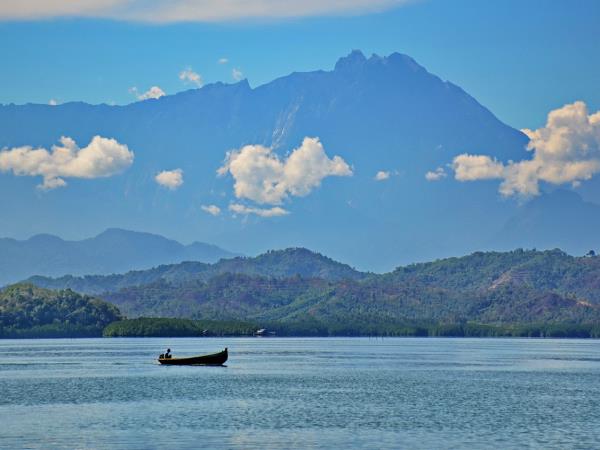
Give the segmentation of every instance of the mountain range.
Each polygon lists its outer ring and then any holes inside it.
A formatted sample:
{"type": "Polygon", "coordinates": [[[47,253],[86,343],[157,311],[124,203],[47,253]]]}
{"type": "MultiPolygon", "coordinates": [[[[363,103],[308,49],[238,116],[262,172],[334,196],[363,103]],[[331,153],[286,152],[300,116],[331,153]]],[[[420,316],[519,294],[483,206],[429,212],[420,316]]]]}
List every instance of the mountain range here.
{"type": "Polygon", "coordinates": [[[211,264],[184,263],[113,276],[65,277],[54,279],[36,277],[27,281],[41,287],[55,289],[69,288],[98,296],[116,305],[128,317],[163,317],[284,324],[300,333],[340,333],[344,330],[355,333],[368,329],[375,333],[382,333],[407,323],[454,324],[469,322],[494,325],[519,324],[596,324],[600,318],[600,257],[573,257],[559,250],[541,251],[520,249],[509,252],[477,252],[467,256],[399,267],[386,274],[361,273],[346,265],[305,249],[295,248],[269,252],[254,258],[236,258],[211,264]]]}
{"type": "Polygon", "coordinates": [[[152,269],[132,271],[122,274],[77,276],[67,275],[56,278],[37,276],[31,277],[25,281],[47,289],[71,289],[78,292],[94,295],[98,295],[134,286],[140,286],[163,282],[179,286],[189,282],[205,282],[216,276],[226,274],[236,274],[280,278],[299,277],[308,278],[318,278],[331,281],[339,281],[345,279],[360,280],[371,274],[360,272],[351,267],[320,254],[303,248],[291,248],[286,250],[270,251],[256,257],[237,257],[221,260],[213,264],[188,261],[179,264],[161,265],[152,269]]]}
{"type": "Polygon", "coordinates": [[[222,258],[230,258],[237,255],[213,245],[197,242],[187,245],[157,235],[118,229],[108,229],[95,237],[77,241],[66,241],[54,235],[37,235],[23,241],[6,238],[0,238],[0,285],[15,282],[34,275],[59,276],[67,274],[80,275],[91,273],[98,274],[109,274],[123,272],[136,268],[140,269],[149,268],[161,264],[192,260],[208,263],[215,262],[222,258]]]}
{"type": "Polygon", "coordinates": [[[528,203],[499,198],[497,181],[462,183],[454,180],[448,164],[460,153],[485,154],[502,161],[528,159],[527,136],[504,123],[460,87],[433,74],[405,54],[365,57],[359,50],[339,59],[333,69],[291,74],[254,88],[245,79],[235,84],[216,83],[174,94],[121,106],[68,103],[60,105],[0,105],[0,147],[37,146],[49,148],[65,135],[84,147],[96,135],[115,139],[136,154],[131,168],[111,178],[84,179],[68,178],[66,187],[43,192],[36,188],[41,179],[0,173],[0,190],[11,193],[0,198],[0,207],[11,215],[0,218],[0,231],[3,235],[26,236],[41,232],[80,238],[116,226],[173,236],[182,241],[207,241],[253,255],[271,248],[311,247],[364,270],[387,271],[398,265],[485,249],[506,249],[520,246],[543,248],[559,247],[576,254],[600,244],[595,228],[600,219],[594,200],[600,192],[600,184],[594,179],[555,201],[541,198],[555,194],[549,186],[543,186],[543,196],[528,203]],[[352,176],[326,178],[309,192],[301,191],[283,198],[279,206],[289,213],[262,217],[252,213],[275,204],[257,204],[235,193],[232,176],[216,176],[228,152],[249,144],[271,147],[281,161],[307,137],[318,137],[329,157],[337,155],[351,167],[352,176]],[[173,191],[157,184],[154,178],[160,171],[182,169],[183,183],[173,191]],[[570,212],[568,220],[552,220],[559,213],[555,202],[570,212]],[[425,173],[438,170],[438,176],[426,180],[425,173]],[[587,223],[573,234],[570,225],[587,223]],[[235,204],[243,204],[232,212],[228,209],[235,204]]]}

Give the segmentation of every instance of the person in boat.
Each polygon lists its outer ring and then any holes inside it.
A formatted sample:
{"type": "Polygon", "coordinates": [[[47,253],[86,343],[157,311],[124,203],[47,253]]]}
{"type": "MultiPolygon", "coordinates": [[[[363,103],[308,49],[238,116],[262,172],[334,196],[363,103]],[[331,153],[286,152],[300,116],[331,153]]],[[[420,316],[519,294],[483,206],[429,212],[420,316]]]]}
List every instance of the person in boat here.
{"type": "Polygon", "coordinates": [[[164,358],[171,358],[171,353],[169,352],[171,352],[170,348],[168,348],[164,356],[164,358]]]}

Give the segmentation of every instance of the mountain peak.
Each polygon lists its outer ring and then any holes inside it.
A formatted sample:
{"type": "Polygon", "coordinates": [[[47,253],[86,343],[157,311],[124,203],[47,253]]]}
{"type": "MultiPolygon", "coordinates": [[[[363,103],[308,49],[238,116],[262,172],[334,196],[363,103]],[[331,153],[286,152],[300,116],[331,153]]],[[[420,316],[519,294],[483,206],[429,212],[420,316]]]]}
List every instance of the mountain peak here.
{"type": "Polygon", "coordinates": [[[383,59],[386,63],[397,66],[401,66],[409,69],[415,72],[420,71],[425,71],[425,68],[420,65],[411,57],[402,53],[394,52],[387,57],[383,59]]]}
{"type": "Polygon", "coordinates": [[[395,52],[387,56],[380,56],[374,53],[367,59],[363,53],[359,50],[353,50],[350,54],[339,59],[335,66],[335,71],[349,72],[368,67],[372,68],[377,67],[388,67],[406,73],[413,73],[426,72],[426,69],[420,65],[411,57],[401,53],[395,52]]]}
{"type": "Polygon", "coordinates": [[[337,71],[350,69],[364,65],[367,60],[363,53],[359,50],[355,49],[350,52],[349,55],[340,58],[337,62],[335,66],[335,70],[337,71]]]}
{"type": "Polygon", "coordinates": [[[142,235],[147,236],[152,234],[150,233],[133,231],[120,228],[116,227],[111,227],[98,234],[95,238],[118,237],[138,236],[142,235]]]}
{"type": "Polygon", "coordinates": [[[64,240],[57,236],[51,234],[41,233],[43,234],[38,234],[33,236],[28,239],[28,242],[37,244],[64,243],[64,240]]]}

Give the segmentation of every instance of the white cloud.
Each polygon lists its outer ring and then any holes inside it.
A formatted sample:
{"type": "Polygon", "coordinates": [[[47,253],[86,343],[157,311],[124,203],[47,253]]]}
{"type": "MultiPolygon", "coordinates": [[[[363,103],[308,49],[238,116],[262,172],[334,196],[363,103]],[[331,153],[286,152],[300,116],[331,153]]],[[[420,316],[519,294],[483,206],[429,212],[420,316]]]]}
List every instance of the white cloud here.
{"type": "Polygon", "coordinates": [[[175,190],[179,188],[183,183],[183,170],[178,168],[173,170],[167,171],[168,170],[162,171],[155,176],[155,180],[158,184],[167,188],[171,190],[175,190]]]}
{"type": "Polygon", "coordinates": [[[432,171],[428,171],[425,175],[426,180],[429,181],[438,181],[442,179],[447,177],[447,175],[443,167],[439,167],[432,171]]]}
{"type": "Polygon", "coordinates": [[[218,216],[221,212],[221,210],[218,206],[214,205],[201,205],[201,209],[206,212],[214,216],[218,216]]]}
{"type": "Polygon", "coordinates": [[[54,145],[50,151],[44,148],[33,148],[29,146],[0,150],[0,171],[5,172],[12,171],[15,176],[43,176],[43,182],[39,187],[45,189],[51,189],[66,186],[65,178],[82,178],[89,179],[112,176],[125,170],[133,163],[134,153],[125,145],[114,140],[95,135],[87,147],[79,148],[73,139],[66,137],[60,138],[61,145],[54,145]]]}
{"type": "Polygon", "coordinates": [[[232,70],[232,78],[236,81],[241,81],[244,77],[243,73],[239,70],[240,69],[235,68],[233,69],[232,70]]]}
{"type": "Polygon", "coordinates": [[[381,181],[388,180],[390,177],[390,172],[388,171],[378,171],[375,176],[374,179],[377,181],[381,181]]]}
{"type": "Polygon", "coordinates": [[[152,86],[150,89],[143,93],[139,93],[138,89],[135,86],[129,89],[129,91],[131,94],[135,95],[137,99],[141,101],[149,99],[157,99],[161,97],[166,95],[164,91],[160,87],[156,86],[152,86]]]}
{"type": "Polygon", "coordinates": [[[184,83],[189,84],[193,84],[200,88],[203,84],[203,80],[200,74],[196,73],[189,67],[179,73],[179,79],[183,81],[184,83]]]}
{"type": "Polygon", "coordinates": [[[228,58],[221,58],[217,61],[218,63],[219,64],[227,64],[229,62],[228,58]]]}
{"type": "Polygon", "coordinates": [[[87,17],[108,19],[166,23],[171,22],[215,22],[248,19],[269,19],[379,12],[410,3],[415,0],[302,0],[263,0],[259,1],[237,0],[172,0],[167,2],[138,0],[20,0],[18,1],[0,1],[0,20],[39,20],[58,17],[87,17]]]}
{"type": "Polygon", "coordinates": [[[504,196],[518,195],[539,195],[539,181],[555,184],[571,183],[576,185],[583,180],[587,180],[600,171],[600,111],[590,115],[585,103],[580,101],[549,112],[546,126],[535,130],[522,130],[530,139],[526,150],[533,152],[532,159],[504,164],[484,155],[460,155],[454,158],[453,165],[456,180],[467,181],[485,179],[503,179],[499,189],[504,196]]]}
{"type": "Polygon", "coordinates": [[[319,186],[322,180],[329,176],[352,176],[352,168],[339,156],[335,156],[331,159],[327,156],[319,139],[306,137],[303,141],[301,146],[293,150],[285,160],[281,160],[271,149],[260,145],[247,145],[236,151],[228,152],[223,166],[218,169],[218,175],[231,174],[235,180],[234,189],[237,198],[245,198],[261,204],[280,204],[290,196],[306,196],[315,188],[319,186]]]}
{"type": "Polygon", "coordinates": [[[454,158],[453,163],[453,168],[455,172],[455,178],[460,181],[472,181],[477,180],[501,178],[504,171],[504,167],[502,163],[486,155],[479,155],[461,154],[454,158]]]}
{"type": "Polygon", "coordinates": [[[272,217],[288,215],[290,212],[280,207],[264,208],[248,207],[244,205],[240,204],[230,204],[228,209],[236,214],[246,215],[253,214],[263,217],[272,217]]]}

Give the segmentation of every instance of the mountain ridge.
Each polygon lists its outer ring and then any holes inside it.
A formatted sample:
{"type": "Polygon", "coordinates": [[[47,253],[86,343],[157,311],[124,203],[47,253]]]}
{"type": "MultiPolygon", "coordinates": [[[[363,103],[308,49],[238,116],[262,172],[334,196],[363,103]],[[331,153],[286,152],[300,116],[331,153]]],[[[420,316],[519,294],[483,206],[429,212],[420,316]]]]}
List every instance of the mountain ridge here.
{"type": "Polygon", "coordinates": [[[214,245],[198,242],[184,245],[174,240],[150,233],[133,231],[116,228],[110,228],[93,237],[80,240],[65,240],[52,234],[37,234],[25,240],[18,240],[10,238],[0,238],[0,285],[18,281],[33,275],[55,275],[95,273],[99,274],[115,273],[136,267],[140,269],[152,267],[161,263],[170,263],[193,259],[209,262],[215,262],[222,258],[237,256],[236,254],[222,249],[214,245]]]}
{"type": "Polygon", "coordinates": [[[600,257],[572,256],[559,249],[541,251],[518,249],[506,252],[490,251],[486,252],[480,251],[464,256],[439,259],[434,261],[400,266],[393,271],[381,274],[362,272],[314,251],[302,248],[289,248],[282,250],[272,250],[254,257],[239,257],[224,259],[212,264],[188,261],[177,264],[159,266],[151,269],[111,275],[89,275],[82,277],[67,276],[59,278],[33,277],[25,280],[41,287],[55,289],[71,289],[88,294],[97,294],[116,291],[128,287],[163,282],[177,286],[192,282],[204,283],[216,276],[230,274],[281,279],[297,277],[332,282],[341,282],[348,280],[356,282],[411,285],[418,286],[431,285],[444,290],[477,291],[490,291],[508,285],[531,287],[537,290],[558,292],[565,295],[572,293],[600,306],[600,285],[595,278],[600,279],[600,257]]]}
{"type": "Polygon", "coordinates": [[[303,248],[290,248],[282,250],[273,250],[254,257],[237,257],[221,260],[212,264],[190,261],[168,265],[163,265],[147,270],[131,271],[124,274],[73,276],[68,275],[58,278],[51,278],[38,276],[30,277],[26,281],[45,288],[56,289],[68,288],[83,293],[97,295],[129,287],[165,281],[177,285],[193,281],[206,281],[213,277],[228,273],[281,278],[297,276],[308,278],[321,278],[332,281],[344,279],[362,279],[370,275],[356,270],[351,267],[320,254],[303,248]]]}

